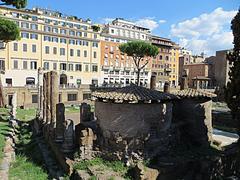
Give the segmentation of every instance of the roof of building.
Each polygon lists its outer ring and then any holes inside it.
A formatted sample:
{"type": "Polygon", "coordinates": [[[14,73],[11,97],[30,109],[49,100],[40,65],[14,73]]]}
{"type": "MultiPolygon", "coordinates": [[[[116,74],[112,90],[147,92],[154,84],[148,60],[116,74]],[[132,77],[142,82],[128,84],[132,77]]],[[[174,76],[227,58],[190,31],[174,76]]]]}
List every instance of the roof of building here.
{"type": "Polygon", "coordinates": [[[195,89],[187,88],[189,89],[186,89],[174,92],[173,94],[174,94],[182,98],[212,98],[217,96],[216,94],[209,92],[205,90],[195,89]]]}
{"type": "Polygon", "coordinates": [[[92,96],[98,99],[105,101],[109,100],[114,102],[117,103],[127,102],[128,103],[137,103],[141,102],[148,103],[159,103],[169,101],[178,98],[178,97],[172,94],[162,92],[154,90],[149,89],[142,87],[134,85],[130,85],[132,86],[128,86],[120,88],[109,88],[99,89],[94,92],[93,92],[92,96]]]}

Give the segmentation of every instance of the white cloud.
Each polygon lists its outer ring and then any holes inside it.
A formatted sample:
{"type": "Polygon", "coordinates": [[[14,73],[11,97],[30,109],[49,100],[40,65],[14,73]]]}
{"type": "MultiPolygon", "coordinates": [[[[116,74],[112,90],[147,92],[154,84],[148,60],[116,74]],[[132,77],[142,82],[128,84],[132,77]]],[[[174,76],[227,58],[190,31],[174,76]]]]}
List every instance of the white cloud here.
{"type": "Polygon", "coordinates": [[[137,25],[145,27],[150,29],[151,31],[159,27],[159,25],[157,21],[156,21],[154,17],[147,17],[140,19],[135,22],[137,25]]]}
{"type": "Polygon", "coordinates": [[[179,38],[180,45],[185,47],[191,50],[195,53],[199,53],[204,52],[210,55],[214,54],[216,50],[220,50],[225,49],[232,48],[232,44],[233,38],[230,28],[230,23],[233,17],[236,15],[237,11],[225,11],[221,8],[218,8],[208,14],[206,13],[194,18],[180,22],[171,26],[171,36],[179,38]]]}
{"type": "Polygon", "coordinates": [[[162,19],[157,22],[160,24],[166,23],[166,20],[162,19]]]}

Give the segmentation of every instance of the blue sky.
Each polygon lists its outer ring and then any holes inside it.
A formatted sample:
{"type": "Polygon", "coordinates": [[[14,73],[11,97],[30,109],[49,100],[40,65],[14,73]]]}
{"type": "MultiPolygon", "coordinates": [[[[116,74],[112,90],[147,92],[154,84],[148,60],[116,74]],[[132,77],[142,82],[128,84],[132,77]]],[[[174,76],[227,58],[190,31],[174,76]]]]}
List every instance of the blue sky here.
{"type": "Polygon", "coordinates": [[[70,15],[76,15],[83,18],[90,18],[93,22],[100,23],[106,22],[117,17],[122,17],[136,22],[141,25],[145,25],[152,29],[152,32],[157,35],[170,38],[181,45],[191,50],[195,53],[199,53],[203,51],[208,55],[212,55],[216,49],[218,50],[232,47],[232,38],[230,30],[230,21],[240,6],[239,0],[171,0],[167,1],[159,0],[149,0],[145,1],[141,0],[91,0],[87,1],[77,0],[28,0],[28,8],[37,7],[47,8],[60,11],[70,15]]]}

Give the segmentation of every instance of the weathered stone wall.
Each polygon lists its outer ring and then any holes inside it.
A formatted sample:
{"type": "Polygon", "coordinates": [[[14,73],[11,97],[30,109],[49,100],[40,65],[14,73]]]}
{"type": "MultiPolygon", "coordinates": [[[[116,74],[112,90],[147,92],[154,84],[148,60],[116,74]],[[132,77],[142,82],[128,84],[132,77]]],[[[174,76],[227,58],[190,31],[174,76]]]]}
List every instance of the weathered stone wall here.
{"type": "Polygon", "coordinates": [[[203,100],[197,99],[181,99],[180,101],[174,102],[173,109],[173,124],[175,124],[177,128],[180,132],[180,137],[181,141],[184,141],[184,143],[190,143],[194,145],[208,145],[209,143],[212,139],[212,102],[211,100],[201,99],[203,100]]]}
{"type": "Polygon", "coordinates": [[[166,150],[168,145],[169,139],[169,130],[171,126],[172,116],[172,103],[160,104],[116,104],[112,103],[96,102],[95,105],[95,115],[97,119],[97,123],[101,132],[98,133],[97,141],[101,148],[108,150],[117,155],[119,159],[123,158],[130,157],[130,159],[140,159],[144,157],[148,157],[156,155],[160,152],[166,150]],[[100,138],[99,134],[101,134],[100,138]]]}
{"type": "Polygon", "coordinates": [[[172,103],[160,104],[116,104],[112,103],[96,102],[95,107],[95,115],[101,128],[103,132],[106,131],[119,132],[122,137],[130,138],[149,133],[151,128],[162,130],[168,129],[170,127],[172,116],[172,103]]]}

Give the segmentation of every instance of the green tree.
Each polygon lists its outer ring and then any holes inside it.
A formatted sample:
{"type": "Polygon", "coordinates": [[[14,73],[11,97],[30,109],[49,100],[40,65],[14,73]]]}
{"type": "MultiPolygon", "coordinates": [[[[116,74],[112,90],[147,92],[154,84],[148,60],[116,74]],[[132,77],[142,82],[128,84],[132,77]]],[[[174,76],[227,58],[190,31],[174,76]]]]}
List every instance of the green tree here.
{"type": "MultiPolygon", "coordinates": [[[[10,41],[19,40],[20,38],[20,32],[18,26],[12,21],[6,19],[0,18],[0,41],[6,44],[7,43],[10,41]]],[[[11,5],[17,8],[17,9],[24,8],[25,8],[27,4],[27,0],[1,0],[2,4],[1,2],[0,5],[11,5]]]]}
{"type": "Polygon", "coordinates": [[[8,43],[10,41],[19,40],[20,38],[20,32],[18,27],[15,22],[11,21],[6,19],[0,18],[0,40],[4,42],[4,43],[8,43]]]}
{"type": "Polygon", "coordinates": [[[3,2],[1,3],[0,4],[1,5],[11,5],[17,8],[18,9],[25,8],[27,4],[27,0],[0,0],[3,2]]]}
{"type": "Polygon", "coordinates": [[[139,87],[140,83],[140,73],[142,69],[146,67],[146,66],[149,62],[149,58],[157,56],[159,52],[158,47],[151,44],[147,42],[141,41],[134,41],[130,42],[123,44],[120,45],[119,48],[121,52],[127,54],[127,55],[132,57],[135,65],[137,69],[137,84],[139,87]]]}
{"type": "Polygon", "coordinates": [[[227,54],[227,58],[231,67],[230,68],[229,76],[230,78],[230,83],[229,81],[225,90],[225,98],[228,105],[231,110],[234,119],[238,120],[238,125],[239,135],[240,133],[240,9],[237,14],[233,19],[231,23],[231,28],[233,33],[234,39],[234,47],[233,51],[232,51],[227,54]]]}

